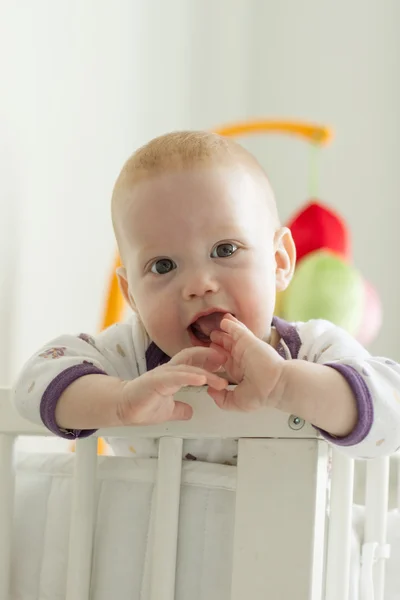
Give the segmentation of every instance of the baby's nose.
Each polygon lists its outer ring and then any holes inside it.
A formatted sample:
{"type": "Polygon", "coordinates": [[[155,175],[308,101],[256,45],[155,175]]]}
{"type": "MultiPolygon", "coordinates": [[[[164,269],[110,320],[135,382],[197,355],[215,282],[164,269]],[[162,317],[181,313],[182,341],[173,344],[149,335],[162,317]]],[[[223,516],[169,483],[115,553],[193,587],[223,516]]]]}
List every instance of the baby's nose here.
{"type": "Polygon", "coordinates": [[[211,293],[215,293],[218,291],[219,287],[218,281],[208,272],[198,272],[191,274],[191,276],[186,278],[183,288],[183,295],[185,299],[189,299],[195,297],[200,297],[211,293]]]}

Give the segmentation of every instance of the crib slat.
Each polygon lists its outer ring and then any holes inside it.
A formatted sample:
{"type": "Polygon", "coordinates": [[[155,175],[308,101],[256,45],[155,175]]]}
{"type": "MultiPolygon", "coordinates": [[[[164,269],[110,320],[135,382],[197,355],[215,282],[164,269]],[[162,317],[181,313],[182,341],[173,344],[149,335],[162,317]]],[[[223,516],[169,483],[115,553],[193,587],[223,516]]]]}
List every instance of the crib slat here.
{"type": "Polygon", "coordinates": [[[397,480],[396,501],[397,509],[400,513],[400,453],[398,452],[397,451],[394,458],[396,467],[397,475],[397,480]]]}
{"type": "Polygon", "coordinates": [[[156,486],[155,492],[156,496],[155,506],[154,533],[150,587],[150,600],[175,600],[175,581],[177,546],[182,462],[182,438],[160,438],[156,486]]]}
{"type": "Polygon", "coordinates": [[[351,549],[352,511],[353,499],[354,461],[338,451],[333,449],[332,460],[332,472],[330,502],[330,509],[326,579],[326,600],[347,600],[349,592],[351,549]]]}
{"type": "Polygon", "coordinates": [[[12,518],[14,498],[14,488],[13,447],[15,439],[12,435],[0,434],[0,486],[1,490],[0,499],[0,600],[9,600],[9,592],[11,557],[12,523],[12,518]]]}
{"type": "Polygon", "coordinates": [[[239,444],[231,600],[274,598],[281,600],[320,600],[322,593],[323,553],[324,541],[328,450],[327,443],[321,440],[275,439],[240,439],[239,444]]]}
{"type": "Polygon", "coordinates": [[[76,446],[76,452],[71,515],[71,523],[69,545],[66,600],[89,600],[94,520],[95,512],[97,457],[97,437],[91,437],[84,439],[78,440],[76,446]]]}
{"type": "MultiPolygon", "coordinates": [[[[364,537],[364,544],[376,543],[382,546],[386,544],[387,536],[388,491],[389,489],[389,457],[375,459],[368,461],[367,466],[366,503],[366,513],[364,537]]],[[[386,561],[382,558],[377,560],[373,568],[374,596],[374,600],[384,600],[384,585],[386,561]]]]}

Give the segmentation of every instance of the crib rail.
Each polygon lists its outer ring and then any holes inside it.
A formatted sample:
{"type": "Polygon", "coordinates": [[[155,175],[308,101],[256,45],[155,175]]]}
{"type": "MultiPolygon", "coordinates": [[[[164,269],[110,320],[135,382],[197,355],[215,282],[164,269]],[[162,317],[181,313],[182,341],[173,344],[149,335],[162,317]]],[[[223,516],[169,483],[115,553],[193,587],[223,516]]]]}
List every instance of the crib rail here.
{"type": "MultiPolygon", "coordinates": [[[[349,573],[353,462],[335,451],[333,459],[329,536],[325,539],[327,503],[327,486],[329,447],[311,426],[294,417],[274,411],[266,411],[264,420],[258,415],[243,415],[221,412],[202,394],[188,390],[179,394],[195,408],[192,421],[141,428],[125,428],[122,436],[160,438],[155,500],[154,530],[151,567],[150,600],[174,600],[181,477],[182,445],[184,438],[239,438],[231,599],[278,597],[284,600],[295,598],[299,600],[347,600],[349,573]]],[[[97,441],[95,437],[77,441],[70,532],[70,545],[67,579],[67,600],[88,600],[90,596],[90,581],[95,505],[95,490],[97,463],[97,441]]],[[[48,435],[49,431],[22,420],[12,406],[9,390],[0,389],[0,560],[0,600],[9,600],[9,581],[11,546],[11,523],[14,489],[13,444],[17,435],[48,435]]],[[[387,498],[388,458],[369,462],[367,492],[367,523],[362,571],[361,600],[383,600],[387,498]]],[[[99,431],[97,435],[121,436],[122,429],[99,431]]]]}
{"type": "MultiPolygon", "coordinates": [[[[314,439],[318,438],[318,434],[312,426],[300,419],[295,418],[273,409],[265,410],[266,417],[261,420],[258,413],[242,413],[221,411],[201,389],[193,388],[176,394],[176,399],[189,403],[194,408],[194,417],[189,421],[175,422],[139,427],[127,427],[123,429],[123,437],[128,438],[134,437],[157,438],[166,436],[173,437],[198,439],[203,438],[228,438],[232,439],[250,437],[301,438],[314,439]]],[[[0,388],[0,432],[17,435],[49,435],[48,431],[41,425],[35,425],[21,418],[10,401],[9,392],[0,388]]],[[[104,437],[121,437],[121,427],[100,430],[96,435],[104,437]]]]}

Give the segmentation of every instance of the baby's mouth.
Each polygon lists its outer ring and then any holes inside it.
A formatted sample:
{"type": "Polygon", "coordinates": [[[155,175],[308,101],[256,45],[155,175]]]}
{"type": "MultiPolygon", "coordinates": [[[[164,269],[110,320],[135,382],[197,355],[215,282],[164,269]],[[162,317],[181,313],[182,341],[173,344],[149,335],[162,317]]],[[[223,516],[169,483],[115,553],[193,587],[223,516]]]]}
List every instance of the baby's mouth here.
{"type": "Polygon", "coordinates": [[[211,344],[210,336],[212,331],[216,330],[220,330],[220,324],[225,313],[223,312],[215,312],[208,315],[200,317],[189,326],[189,329],[195,338],[204,344],[211,344]]]}
{"type": "Polygon", "coordinates": [[[190,329],[192,333],[198,340],[202,342],[209,343],[211,342],[210,337],[210,335],[203,332],[199,326],[195,323],[194,322],[191,326],[190,324],[190,329]]]}

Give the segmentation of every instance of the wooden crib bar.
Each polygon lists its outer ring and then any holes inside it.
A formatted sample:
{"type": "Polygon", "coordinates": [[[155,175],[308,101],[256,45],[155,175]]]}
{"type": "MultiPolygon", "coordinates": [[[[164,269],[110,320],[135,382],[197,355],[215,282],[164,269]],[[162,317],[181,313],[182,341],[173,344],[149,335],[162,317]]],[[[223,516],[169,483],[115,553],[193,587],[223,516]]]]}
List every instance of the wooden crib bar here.
{"type": "Polygon", "coordinates": [[[351,550],[352,513],[354,478],[354,461],[335,449],[332,454],[332,472],[329,513],[329,523],[327,553],[326,584],[325,600],[348,600],[349,589],[351,550]]]}
{"type": "Polygon", "coordinates": [[[389,456],[368,461],[367,466],[366,499],[365,497],[366,513],[364,536],[364,542],[362,550],[361,585],[361,600],[372,598],[376,600],[384,600],[384,588],[386,559],[390,549],[386,546],[387,534],[387,526],[389,479],[389,456]],[[368,564],[368,555],[373,558],[372,564],[368,564]],[[371,572],[370,582],[368,585],[368,568],[371,572]],[[371,583],[373,588],[373,594],[371,589],[371,583]]]}
{"type": "Polygon", "coordinates": [[[323,596],[324,536],[325,526],[328,444],[322,440],[240,439],[239,446],[231,600],[278,598],[284,600],[320,600],[323,596]]]}
{"type": "Polygon", "coordinates": [[[13,454],[14,436],[0,433],[0,600],[8,600],[9,596],[9,590],[11,559],[12,521],[14,497],[14,479],[13,454]]]}
{"type": "Polygon", "coordinates": [[[155,497],[155,515],[154,522],[150,590],[150,600],[175,600],[175,581],[178,535],[179,510],[181,487],[182,455],[182,438],[160,438],[155,497]]]}
{"type": "Polygon", "coordinates": [[[77,441],[73,489],[69,543],[66,600],[88,600],[90,592],[90,582],[94,523],[95,517],[95,491],[97,471],[97,439],[93,437],[77,441]]]}

